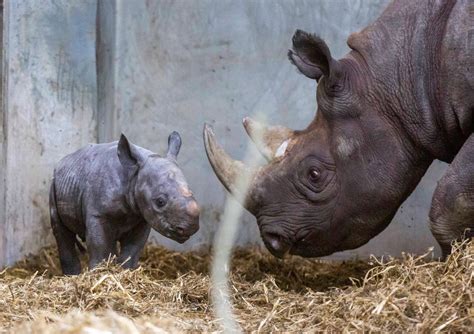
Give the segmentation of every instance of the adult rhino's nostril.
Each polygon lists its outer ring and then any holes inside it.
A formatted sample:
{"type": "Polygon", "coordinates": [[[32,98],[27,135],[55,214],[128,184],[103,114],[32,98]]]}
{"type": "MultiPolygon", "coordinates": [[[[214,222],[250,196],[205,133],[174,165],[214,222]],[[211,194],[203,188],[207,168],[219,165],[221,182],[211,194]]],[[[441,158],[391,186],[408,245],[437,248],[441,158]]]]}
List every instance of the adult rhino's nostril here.
{"type": "Polygon", "coordinates": [[[283,258],[288,252],[290,249],[291,245],[287,242],[285,241],[283,237],[277,234],[273,233],[264,233],[263,238],[264,242],[267,248],[272,254],[273,255],[279,258],[283,258]]]}

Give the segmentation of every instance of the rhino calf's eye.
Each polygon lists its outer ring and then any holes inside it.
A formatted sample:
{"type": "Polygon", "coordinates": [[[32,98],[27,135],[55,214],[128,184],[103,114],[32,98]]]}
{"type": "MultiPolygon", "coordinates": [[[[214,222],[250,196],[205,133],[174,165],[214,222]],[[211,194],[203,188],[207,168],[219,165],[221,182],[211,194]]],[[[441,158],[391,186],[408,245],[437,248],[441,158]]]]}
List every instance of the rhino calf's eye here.
{"type": "Polygon", "coordinates": [[[308,175],[310,181],[313,182],[317,182],[320,178],[321,174],[318,169],[313,168],[309,170],[308,175]]]}
{"type": "Polygon", "coordinates": [[[158,197],[155,201],[156,206],[159,208],[163,207],[165,206],[167,202],[167,198],[165,196],[162,196],[158,197]]]}

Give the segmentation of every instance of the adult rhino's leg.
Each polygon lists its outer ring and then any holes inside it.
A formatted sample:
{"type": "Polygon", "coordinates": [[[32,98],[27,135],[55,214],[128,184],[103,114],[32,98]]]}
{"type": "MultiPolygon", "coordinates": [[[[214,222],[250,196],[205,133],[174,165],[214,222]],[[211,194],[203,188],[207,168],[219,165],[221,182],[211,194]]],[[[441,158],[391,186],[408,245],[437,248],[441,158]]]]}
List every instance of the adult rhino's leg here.
{"type": "Polygon", "coordinates": [[[100,263],[110,257],[117,255],[116,241],[114,238],[114,234],[107,221],[102,218],[92,215],[88,215],[86,219],[86,243],[89,256],[89,269],[93,269],[100,263]]]}
{"type": "Polygon", "coordinates": [[[451,251],[451,242],[459,239],[464,235],[471,239],[474,231],[474,134],[472,134],[465,143],[449,167],[446,173],[439,182],[434,194],[430,214],[430,227],[433,234],[440,245],[445,258],[451,251]]]}
{"type": "Polygon", "coordinates": [[[80,260],[76,251],[76,235],[65,226],[62,222],[57,211],[54,181],[51,186],[50,195],[50,213],[52,230],[57,243],[60,261],[63,274],[68,275],[76,275],[81,273],[81,267],[80,260]]]}
{"type": "Polygon", "coordinates": [[[120,255],[118,260],[124,268],[129,269],[135,269],[138,265],[138,261],[142,250],[148,238],[150,231],[150,225],[144,222],[141,222],[138,224],[124,235],[120,240],[120,249],[121,247],[120,255]]]}

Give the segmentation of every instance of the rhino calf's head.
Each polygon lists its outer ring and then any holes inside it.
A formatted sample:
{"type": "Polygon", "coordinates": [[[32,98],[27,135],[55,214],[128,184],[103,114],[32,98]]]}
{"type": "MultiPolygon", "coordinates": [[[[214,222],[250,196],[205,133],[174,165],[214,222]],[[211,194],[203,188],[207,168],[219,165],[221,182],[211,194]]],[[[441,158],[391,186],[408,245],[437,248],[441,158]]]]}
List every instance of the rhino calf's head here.
{"type": "Polygon", "coordinates": [[[152,227],[161,234],[178,242],[182,243],[199,230],[199,221],[200,209],[189,188],[185,178],[176,161],[181,145],[181,138],[177,132],[172,132],[168,139],[168,150],[165,158],[157,154],[149,154],[138,147],[130,143],[123,134],[120,138],[117,149],[118,157],[128,176],[129,184],[129,201],[152,227]]]}

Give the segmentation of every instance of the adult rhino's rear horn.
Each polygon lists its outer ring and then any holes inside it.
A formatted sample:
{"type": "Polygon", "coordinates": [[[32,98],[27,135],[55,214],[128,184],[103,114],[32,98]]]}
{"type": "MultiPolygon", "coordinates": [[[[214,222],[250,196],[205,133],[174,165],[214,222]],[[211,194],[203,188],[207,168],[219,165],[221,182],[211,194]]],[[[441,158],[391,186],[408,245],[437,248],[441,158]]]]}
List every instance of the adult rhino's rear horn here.
{"type": "Polygon", "coordinates": [[[209,161],[216,175],[227,190],[248,210],[252,212],[258,200],[257,191],[258,187],[256,183],[261,168],[252,168],[246,165],[241,161],[232,159],[215,140],[215,136],[210,125],[205,124],[203,134],[206,153],[209,161]]]}
{"type": "Polygon", "coordinates": [[[294,135],[294,131],[288,128],[281,126],[267,126],[248,117],[243,118],[243,124],[246,131],[261,153],[268,161],[270,161],[283,155],[285,152],[288,141],[294,135]]]}

